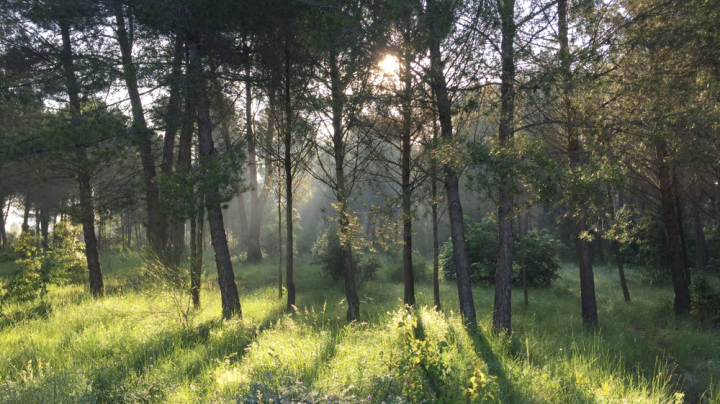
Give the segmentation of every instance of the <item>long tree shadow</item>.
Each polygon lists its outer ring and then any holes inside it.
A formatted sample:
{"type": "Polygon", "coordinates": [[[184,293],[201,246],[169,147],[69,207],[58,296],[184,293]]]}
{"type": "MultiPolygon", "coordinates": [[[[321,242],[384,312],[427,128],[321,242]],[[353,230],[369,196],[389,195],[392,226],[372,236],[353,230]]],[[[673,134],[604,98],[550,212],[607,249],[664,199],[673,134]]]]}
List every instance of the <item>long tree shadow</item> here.
{"type": "Polygon", "coordinates": [[[91,394],[97,402],[126,402],[128,395],[128,389],[134,388],[147,390],[149,385],[154,384],[150,389],[161,395],[173,387],[168,388],[171,383],[183,380],[192,380],[199,376],[206,368],[214,366],[209,361],[220,358],[227,358],[236,363],[245,355],[245,348],[281,318],[285,314],[283,309],[278,306],[267,312],[258,323],[244,323],[241,319],[227,328],[220,336],[213,335],[212,331],[223,327],[223,320],[218,318],[212,319],[197,325],[191,329],[179,329],[162,333],[147,343],[134,345],[118,357],[116,349],[110,350],[107,355],[101,354],[89,359],[93,362],[91,368],[84,367],[85,376],[92,387],[91,394]],[[194,355],[193,359],[185,359],[178,364],[178,357],[194,355]],[[192,352],[200,348],[200,352],[192,352]],[[177,379],[171,380],[174,375],[177,379]]]}
{"type": "MultiPolygon", "coordinates": [[[[479,326],[467,329],[468,335],[471,339],[475,353],[479,357],[487,364],[489,372],[497,377],[499,385],[505,396],[509,398],[511,402],[534,403],[540,403],[526,392],[518,390],[506,371],[501,359],[495,353],[489,341],[479,326]]],[[[579,389],[572,383],[565,383],[563,387],[573,398],[573,403],[584,404],[591,404],[596,402],[584,391],[579,389]]]]}

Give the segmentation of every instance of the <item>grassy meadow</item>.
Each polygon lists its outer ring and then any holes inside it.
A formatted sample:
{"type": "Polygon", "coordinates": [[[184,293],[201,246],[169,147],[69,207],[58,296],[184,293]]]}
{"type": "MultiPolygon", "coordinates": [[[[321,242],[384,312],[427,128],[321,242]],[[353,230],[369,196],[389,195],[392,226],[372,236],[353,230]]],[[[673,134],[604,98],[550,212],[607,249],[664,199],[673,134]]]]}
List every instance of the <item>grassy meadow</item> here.
{"type": "MultiPolygon", "coordinates": [[[[624,303],[615,270],[611,267],[596,267],[596,285],[601,329],[587,332],[581,324],[577,267],[565,264],[558,280],[550,288],[529,290],[529,307],[524,307],[521,289],[513,292],[513,335],[495,335],[490,328],[493,292],[489,287],[473,287],[480,329],[466,330],[457,312],[457,289],[452,282],[441,283],[442,312],[433,309],[431,285],[417,285],[418,306],[410,310],[402,305],[402,284],[389,282],[382,276],[360,286],[361,322],[346,324],[343,285],[330,281],[308,255],[299,257],[296,271],[297,309],[287,313],[277,291],[277,259],[269,258],[256,266],[234,263],[243,313],[241,319],[222,320],[213,255],[204,256],[204,279],[199,310],[187,310],[189,298],[181,286],[148,281],[140,256],[128,254],[102,256],[107,296],[95,301],[82,285],[70,285],[51,289],[44,301],[4,307],[0,319],[0,402],[5,403],[218,403],[295,402],[318,403],[482,402],[495,403],[720,403],[720,333],[691,319],[676,319],[672,314],[672,287],[649,285],[638,271],[627,271],[632,302],[624,303]]],[[[0,280],[13,272],[13,262],[0,263],[0,280]]]]}

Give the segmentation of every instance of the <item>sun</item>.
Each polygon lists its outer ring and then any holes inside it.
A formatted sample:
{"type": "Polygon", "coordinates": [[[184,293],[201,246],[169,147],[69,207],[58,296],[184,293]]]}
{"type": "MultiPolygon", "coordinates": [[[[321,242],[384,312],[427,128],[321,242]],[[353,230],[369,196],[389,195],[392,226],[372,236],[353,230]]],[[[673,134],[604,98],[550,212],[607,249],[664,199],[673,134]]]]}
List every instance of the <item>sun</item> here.
{"type": "Polygon", "coordinates": [[[398,64],[398,59],[394,56],[388,54],[382,61],[377,64],[385,73],[390,74],[395,73],[398,69],[399,65],[398,64]]]}

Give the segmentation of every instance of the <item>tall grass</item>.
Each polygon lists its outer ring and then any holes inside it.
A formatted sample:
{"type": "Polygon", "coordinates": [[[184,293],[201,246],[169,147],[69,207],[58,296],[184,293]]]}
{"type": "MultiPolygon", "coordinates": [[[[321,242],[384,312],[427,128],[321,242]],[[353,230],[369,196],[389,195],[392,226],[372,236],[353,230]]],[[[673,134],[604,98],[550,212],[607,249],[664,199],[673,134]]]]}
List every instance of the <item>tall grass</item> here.
{"type": "MultiPolygon", "coordinates": [[[[564,265],[560,279],[551,288],[530,290],[530,306],[524,307],[521,292],[513,296],[513,334],[497,335],[491,329],[492,289],[474,287],[479,330],[468,330],[459,319],[456,286],[447,282],[440,285],[444,312],[436,313],[432,306],[432,291],[429,285],[417,285],[418,305],[413,311],[402,306],[402,285],[381,279],[361,285],[361,321],[346,324],[343,286],[327,279],[309,257],[300,257],[296,274],[298,297],[296,309],[286,313],[276,291],[276,263],[269,259],[258,265],[235,264],[244,318],[223,321],[212,254],[206,254],[200,307],[193,314],[190,326],[183,326],[170,299],[157,289],[150,290],[142,281],[143,259],[135,254],[103,256],[108,297],[94,301],[84,287],[76,284],[51,289],[46,309],[40,313],[31,303],[4,307],[0,327],[0,403],[119,402],[281,402],[293,399],[308,402],[412,402],[409,373],[425,365],[411,365],[406,358],[414,353],[402,336],[408,316],[416,320],[417,342],[425,338],[436,347],[429,351],[444,373],[436,378],[441,382],[456,389],[468,389],[478,368],[496,380],[499,390],[494,393],[503,403],[720,403],[720,333],[703,329],[692,319],[676,319],[672,314],[672,289],[645,285],[632,269],[627,274],[633,302],[625,303],[613,268],[600,268],[595,272],[601,329],[589,332],[581,324],[577,268],[564,265]]],[[[416,388],[428,392],[434,388],[427,383],[416,388]]],[[[427,394],[429,402],[440,396],[427,394]]]]}

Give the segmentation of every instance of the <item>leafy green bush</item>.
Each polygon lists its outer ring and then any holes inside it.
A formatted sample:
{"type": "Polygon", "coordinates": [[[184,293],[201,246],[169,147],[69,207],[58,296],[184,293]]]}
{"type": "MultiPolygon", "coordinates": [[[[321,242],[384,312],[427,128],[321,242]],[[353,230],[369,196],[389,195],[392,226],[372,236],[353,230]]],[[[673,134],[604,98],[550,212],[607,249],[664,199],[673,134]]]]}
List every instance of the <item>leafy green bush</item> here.
{"type": "Polygon", "coordinates": [[[715,320],[720,318],[720,291],[715,288],[711,283],[711,279],[704,272],[693,272],[693,281],[691,286],[692,300],[692,311],[702,321],[715,320]]]}
{"type": "Polygon", "coordinates": [[[8,282],[4,295],[2,301],[29,301],[46,295],[48,285],[61,285],[71,281],[80,282],[84,280],[86,266],[82,252],[82,244],[79,240],[80,228],[66,222],[60,222],[55,224],[51,241],[49,247],[45,250],[38,248],[39,241],[32,231],[24,232],[15,245],[15,253],[20,257],[14,262],[20,267],[20,271],[8,282]]]}
{"type": "MultiPolygon", "coordinates": [[[[432,281],[432,268],[428,262],[418,251],[414,251],[412,257],[412,264],[414,280],[417,282],[428,282],[432,281]]],[[[404,282],[404,267],[402,259],[402,255],[393,260],[386,270],[386,276],[389,281],[400,282],[404,282]]]]}
{"type": "MultiPolygon", "coordinates": [[[[479,222],[475,222],[466,216],[464,220],[465,235],[470,265],[471,278],[472,282],[494,284],[497,263],[498,241],[498,224],[492,218],[484,218],[479,222]]],[[[558,278],[559,263],[553,251],[564,248],[563,244],[553,238],[546,229],[539,232],[532,231],[524,236],[524,252],[528,286],[547,286],[558,278]]],[[[446,279],[456,279],[452,242],[445,242],[440,257],[443,274],[446,279]]],[[[513,262],[513,284],[522,284],[522,275],[520,269],[520,239],[515,234],[513,262]]]]}
{"type": "MultiPolygon", "coordinates": [[[[344,280],[345,254],[343,248],[340,242],[340,235],[337,226],[331,225],[325,232],[316,242],[312,249],[313,254],[317,263],[321,265],[323,272],[336,281],[344,280]]],[[[361,282],[375,278],[378,271],[382,266],[381,262],[377,257],[372,255],[367,258],[363,259],[356,254],[354,257],[356,280],[361,282]]]]}

